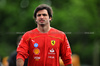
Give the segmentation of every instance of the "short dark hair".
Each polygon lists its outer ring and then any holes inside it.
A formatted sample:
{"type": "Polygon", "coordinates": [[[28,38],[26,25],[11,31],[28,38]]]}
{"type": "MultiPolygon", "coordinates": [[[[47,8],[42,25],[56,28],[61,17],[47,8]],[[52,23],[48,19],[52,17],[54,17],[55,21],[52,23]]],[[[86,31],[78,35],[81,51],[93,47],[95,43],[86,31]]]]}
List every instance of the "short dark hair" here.
{"type": "Polygon", "coordinates": [[[53,16],[53,11],[51,7],[45,4],[40,4],[34,11],[34,18],[36,18],[36,16],[37,12],[41,10],[46,9],[49,15],[49,18],[53,16]]]}

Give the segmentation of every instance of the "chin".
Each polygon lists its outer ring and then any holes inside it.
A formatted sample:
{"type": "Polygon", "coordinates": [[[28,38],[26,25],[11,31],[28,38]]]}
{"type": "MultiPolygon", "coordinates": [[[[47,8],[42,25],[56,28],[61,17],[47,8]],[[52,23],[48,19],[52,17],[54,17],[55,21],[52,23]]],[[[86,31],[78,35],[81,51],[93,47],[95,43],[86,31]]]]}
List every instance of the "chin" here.
{"type": "Polygon", "coordinates": [[[44,24],[39,24],[43,27],[46,25],[44,24]]]}

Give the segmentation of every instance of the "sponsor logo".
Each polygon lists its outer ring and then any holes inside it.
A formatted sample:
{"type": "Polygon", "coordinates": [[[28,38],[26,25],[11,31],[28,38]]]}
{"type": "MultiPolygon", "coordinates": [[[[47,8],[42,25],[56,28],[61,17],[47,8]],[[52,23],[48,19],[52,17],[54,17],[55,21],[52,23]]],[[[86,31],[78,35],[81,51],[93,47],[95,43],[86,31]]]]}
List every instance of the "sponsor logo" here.
{"type": "Polygon", "coordinates": [[[69,44],[69,41],[67,39],[67,44],[69,44]]]}
{"type": "Polygon", "coordinates": [[[40,57],[34,57],[35,61],[39,61],[40,57]]]}
{"type": "Polygon", "coordinates": [[[48,56],[48,58],[50,58],[54,59],[54,56],[48,56]]]}
{"type": "Polygon", "coordinates": [[[50,51],[50,52],[54,52],[53,47],[50,51]]]}
{"type": "Polygon", "coordinates": [[[18,45],[18,48],[21,43],[22,43],[23,39],[22,37],[18,45]]]}
{"type": "Polygon", "coordinates": [[[52,48],[53,49],[49,50],[48,54],[55,54],[55,50],[52,48]]]}
{"type": "Polygon", "coordinates": [[[41,52],[40,51],[38,48],[35,48],[33,51],[34,54],[37,55],[41,52]]]}
{"type": "Polygon", "coordinates": [[[68,46],[67,44],[67,48],[70,48],[69,44],[68,46]]]}
{"type": "Polygon", "coordinates": [[[38,47],[38,44],[36,43],[35,42],[34,47],[38,47]]]}
{"type": "Polygon", "coordinates": [[[35,42],[33,39],[32,42],[35,42]]]}
{"type": "Polygon", "coordinates": [[[51,40],[51,45],[54,46],[55,44],[55,40],[51,40]]]}

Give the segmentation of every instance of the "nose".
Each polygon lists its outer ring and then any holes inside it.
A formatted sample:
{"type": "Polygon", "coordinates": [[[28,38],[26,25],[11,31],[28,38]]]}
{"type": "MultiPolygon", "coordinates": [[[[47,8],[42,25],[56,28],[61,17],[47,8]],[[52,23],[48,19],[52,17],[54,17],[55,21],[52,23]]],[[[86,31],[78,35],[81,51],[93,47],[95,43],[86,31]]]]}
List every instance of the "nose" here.
{"type": "Polygon", "coordinates": [[[41,15],[40,18],[43,18],[43,15],[41,15]]]}

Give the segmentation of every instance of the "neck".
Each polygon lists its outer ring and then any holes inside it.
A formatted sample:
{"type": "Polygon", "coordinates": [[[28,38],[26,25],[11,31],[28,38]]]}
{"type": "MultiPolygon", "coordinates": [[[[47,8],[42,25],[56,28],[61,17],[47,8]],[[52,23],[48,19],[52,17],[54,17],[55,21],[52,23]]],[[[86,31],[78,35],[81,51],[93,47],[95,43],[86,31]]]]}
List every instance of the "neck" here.
{"type": "Polygon", "coordinates": [[[50,25],[44,26],[46,25],[38,25],[37,28],[41,33],[47,33],[50,29],[51,28],[50,25]]]}

